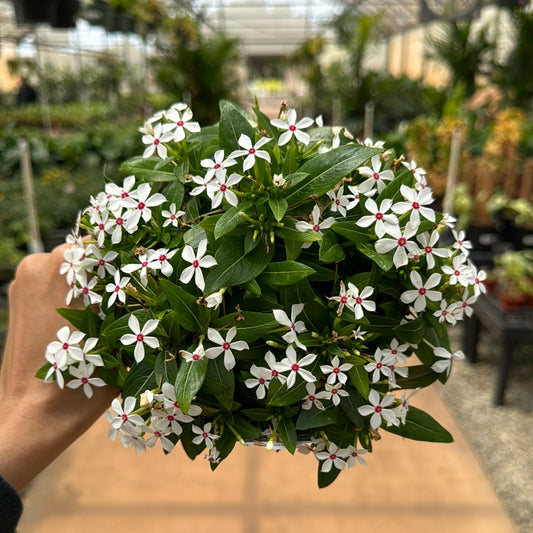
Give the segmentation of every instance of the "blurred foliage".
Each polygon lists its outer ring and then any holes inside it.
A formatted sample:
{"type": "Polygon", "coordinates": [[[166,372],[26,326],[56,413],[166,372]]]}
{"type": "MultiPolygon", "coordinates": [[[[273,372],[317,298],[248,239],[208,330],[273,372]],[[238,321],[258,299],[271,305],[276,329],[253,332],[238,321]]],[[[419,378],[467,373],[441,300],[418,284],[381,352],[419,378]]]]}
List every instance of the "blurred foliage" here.
{"type": "Polygon", "coordinates": [[[495,48],[495,42],[489,38],[489,26],[484,26],[474,33],[473,21],[461,21],[451,20],[443,23],[438,34],[429,37],[428,42],[431,48],[430,56],[447,66],[451,73],[452,79],[451,83],[452,87],[463,84],[466,96],[471,96],[476,90],[476,79],[480,74],[491,75],[494,67],[492,59],[495,48]]]}
{"type": "MultiPolygon", "coordinates": [[[[55,134],[50,137],[42,131],[38,120],[39,116],[35,113],[36,127],[27,126],[31,121],[25,122],[23,126],[15,126],[14,115],[10,115],[0,130],[0,224],[2,230],[0,237],[0,266],[14,265],[26,250],[29,237],[25,201],[20,168],[19,138],[24,137],[29,144],[34,178],[35,195],[41,232],[44,241],[52,239],[58,230],[65,231],[74,225],[78,211],[87,205],[90,195],[101,191],[105,180],[118,180],[121,175],[118,171],[121,162],[139,152],[138,117],[126,120],[113,117],[102,120],[102,106],[96,104],[85,110],[83,127],[76,123],[76,128],[66,129],[71,123],[53,123],[55,134]],[[91,117],[89,110],[94,107],[97,111],[96,116],[91,117]]],[[[50,106],[51,117],[65,116],[65,106],[50,106]]],[[[34,109],[29,107],[21,109],[11,110],[32,116],[34,109]]]]}
{"type": "Polygon", "coordinates": [[[514,29],[514,46],[511,52],[505,61],[497,70],[495,80],[499,85],[507,94],[512,105],[530,109],[533,103],[533,72],[531,65],[533,54],[533,12],[525,9],[518,9],[513,11],[512,18],[514,29]]]}
{"type": "Polygon", "coordinates": [[[163,20],[159,28],[157,49],[159,53],[151,62],[154,77],[161,91],[173,96],[167,105],[175,101],[194,102],[195,119],[205,126],[217,122],[219,118],[218,102],[224,99],[238,102],[242,85],[237,67],[240,58],[238,41],[220,32],[206,32],[204,16],[191,10],[178,13],[163,20]]]}

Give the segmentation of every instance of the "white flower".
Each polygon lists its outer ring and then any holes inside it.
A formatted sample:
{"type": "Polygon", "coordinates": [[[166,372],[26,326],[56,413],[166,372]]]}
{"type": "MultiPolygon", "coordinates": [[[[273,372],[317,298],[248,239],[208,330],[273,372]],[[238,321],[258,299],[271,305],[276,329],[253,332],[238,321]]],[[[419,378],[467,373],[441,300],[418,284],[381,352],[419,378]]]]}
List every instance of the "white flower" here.
{"type": "Polygon", "coordinates": [[[156,269],[160,269],[163,274],[168,277],[172,274],[173,268],[169,261],[175,254],[177,250],[170,251],[167,249],[162,248],[157,250],[150,250],[148,257],[149,263],[147,268],[156,269]]]}
{"type": "Polygon", "coordinates": [[[419,388],[415,388],[408,396],[405,390],[402,393],[400,403],[395,409],[396,415],[402,424],[406,424],[406,418],[409,407],[410,398],[418,392],[419,388]]]}
{"type": "Polygon", "coordinates": [[[405,363],[407,359],[407,355],[404,353],[411,347],[407,344],[399,344],[398,340],[395,337],[391,342],[389,348],[383,349],[383,354],[384,356],[388,355],[392,356],[395,363],[405,363]]]}
{"type": "Polygon", "coordinates": [[[159,323],[159,320],[153,319],[148,319],[142,329],[140,327],[139,321],[135,315],[131,314],[128,320],[128,326],[133,333],[124,334],[120,339],[123,345],[128,345],[135,344],[134,355],[136,362],[139,362],[143,360],[145,355],[145,344],[151,348],[159,348],[159,341],[156,337],[147,335],[156,329],[159,323]]]}
{"type": "Polygon", "coordinates": [[[408,264],[408,252],[413,255],[418,255],[419,251],[418,245],[409,239],[415,235],[416,235],[417,227],[413,226],[410,222],[406,224],[403,234],[398,226],[394,226],[389,229],[389,234],[394,238],[384,237],[375,242],[375,248],[378,253],[383,254],[388,252],[396,248],[393,257],[393,262],[396,268],[399,268],[404,265],[408,264]]]}
{"type": "Polygon", "coordinates": [[[307,222],[303,221],[298,221],[295,226],[296,230],[303,232],[313,231],[322,236],[322,230],[327,229],[334,223],[336,222],[335,218],[329,217],[324,220],[320,223],[320,209],[318,205],[315,205],[311,214],[311,216],[313,223],[311,224],[307,222]]]}
{"type": "Polygon", "coordinates": [[[224,352],[224,365],[227,370],[231,370],[235,365],[235,359],[232,350],[240,351],[249,349],[248,344],[244,341],[231,342],[237,333],[237,328],[234,326],[229,329],[226,335],[226,339],[225,340],[215,328],[208,328],[207,335],[211,341],[219,345],[219,346],[208,348],[205,353],[206,357],[210,359],[214,359],[224,352]]]}
{"type": "Polygon", "coordinates": [[[171,108],[166,114],[166,118],[172,123],[163,125],[163,129],[167,132],[173,132],[173,142],[181,142],[185,137],[185,130],[194,133],[202,131],[198,122],[191,122],[193,115],[192,111],[187,107],[181,115],[177,108],[171,108]]]}
{"type": "Polygon", "coordinates": [[[406,291],[401,294],[400,298],[403,303],[408,304],[414,302],[414,309],[417,313],[423,311],[427,305],[427,299],[434,301],[440,301],[442,297],[441,292],[431,289],[437,286],[441,280],[441,275],[436,273],[431,274],[425,283],[418,272],[413,270],[410,274],[410,279],[415,289],[406,291]]]}
{"type": "Polygon", "coordinates": [[[143,154],[143,158],[149,158],[156,152],[161,159],[166,159],[167,155],[167,149],[164,144],[172,139],[172,134],[168,132],[163,132],[161,124],[157,124],[154,129],[152,134],[148,133],[142,136],[142,142],[148,145],[143,154]]]}
{"type": "MultiPolygon", "coordinates": [[[[146,449],[147,445],[142,436],[144,431],[142,427],[132,426],[128,427],[124,427],[120,433],[120,439],[121,443],[125,448],[134,447],[137,454],[138,453],[146,449]]],[[[110,437],[113,441],[115,436],[111,437],[112,432],[116,434],[116,430],[111,427],[109,431],[110,437]]]]}
{"type": "Polygon", "coordinates": [[[299,340],[297,334],[307,330],[303,321],[296,321],[296,317],[302,312],[305,304],[300,303],[298,304],[293,304],[291,308],[291,318],[289,318],[285,311],[277,309],[273,310],[275,320],[282,325],[289,327],[289,331],[281,337],[289,344],[294,343],[303,350],[307,349],[299,340]]]}
{"type": "Polygon", "coordinates": [[[238,196],[229,188],[240,182],[242,178],[242,176],[236,173],[232,173],[226,181],[226,175],[217,176],[216,179],[208,183],[206,191],[212,202],[211,208],[214,209],[220,205],[224,198],[231,206],[238,206],[238,196]]]}
{"type": "Polygon", "coordinates": [[[87,248],[86,253],[86,257],[83,261],[83,267],[87,269],[91,269],[97,266],[97,273],[98,277],[103,278],[108,274],[113,275],[115,274],[116,269],[110,262],[115,260],[118,255],[117,251],[108,251],[103,257],[100,249],[96,246],[91,244],[87,248]]]}
{"type": "Polygon", "coordinates": [[[140,270],[140,280],[145,287],[148,283],[148,268],[152,268],[152,269],[157,267],[156,263],[151,264],[148,258],[148,253],[145,253],[138,256],[138,263],[127,264],[122,267],[122,271],[127,273],[131,273],[135,271],[140,270]]]}
{"type": "Polygon", "coordinates": [[[455,230],[452,230],[453,238],[454,236],[455,241],[452,248],[460,250],[465,256],[468,256],[472,247],[471,241],[466,241],[465,238],[466,236],[465,231],[461,230],[458,234],[455,230]]]}
{"type": "Polygon", "coordinates": [[[90,353],[97,344],[99,339],[92,337],[91,338],[87,338],[84,342],[83,348],[80,348],[80,352],[79,350],[69,352],[69,357],[74,361],[83,361],[91,364],[95,366],[104,366],[104,364],[101,355],[94,353],[90,353]]]}
{"type": "Polygon", "coordinates": [[[446,372],[447,375],[449,375],[453,360],[459,360],[464,359],[464,355],[462,351],[459,350],[452,354],[444,348],[438,347],[434,348],[433,352],[436,357],[442,358],[442,360],[437,361],[433,363],[431,367],[433,371],[437,373],[441,373],[446,372]]]}
{"type": "Polygon", "coordinates": [[[351,369],[353,365],[349,363],[338,364],[340,363],[338,356],[335,356],[332,360],[330,365],[321,365],[320,368],[325,375],[327,375],[327,383],[333,384],[338,381],[344,384],[347,382],[347,375],[344,373],[351,369]]]}
{"type": "Polygon", "coordinates": [[[382,419],[386,421],[390,425],[398,425],[399,422],[393,409],[388,408],[395,400],[394,395],[385,395],[381,401],[381,403],[379,394],[376,390],[372,389],[369,394],[368,399],[370,403],[369,405],[364,405],[358,408],[358,412],[363,416],[367,416],[371,415],[370,422],[372,429],[378,429],[382,423],[382,419]]]}
{"type": "Polygon", "coordinates": [[[183,413],[176,399],[175,387],[172,383],[164,382],[161,388],[163,396],[163,401],[164,407],[169,413],[173,413],[176,417],[176,419],[185,422],[190,422],[189,418],[200,415],[202,411],[201,407],[191,404],[186,414],[183,413]]]}
{"type": "Polygon", "coordinates": [[[203,428],[203,429],[193,424],[192,427],[192,432],[199,436],[192,439],[193,443],[198,445],[203,444],[210,449],[213,447],[213,440],[219,438],[219,435],[217,435],[210,433],[212,425],[211,423],[206,423],[203,428]]]}
{"type": "Polygon", "coordinates": [[[373,313],[376,309],[376,303],[367,299],[373,294],[374,290],[371,286],[366,286],[359,294],[359,289],[349,281],[348,286],[349,300],[348,307],[353,310],[356,320],[363,318],[365,310],[373,313]]]}
{"type": "Polygon", "coordinates": [[[59,272],[62,275],[66,275],[66,280],[69,285],[74,282],[78,273],[82,271],[83,267],[83,260],[85,253],[85,248],[83,247],[72,246],[72,247],[66,249],[63,256],[65,260],[65,262],[61,264],[59,272]]]}
{"type": "Polygon", "coordinates": [[[209,268],[217,264],[216,260],[210,255],[205,256],[208,242],[206,238],[199,243],[196,255],[192,246],[188,245],[185,246],[182,253],[182,258],[191,264],[191,266],[187,267],[182,271],[179,279],[181,282],[186,284],[190,282],[194,276],[196,286],[203,291],[205,287],[205,280],[202,272],[202,268],[209,268]]]}
{"type": "Polygon", "coordinates": [[[205,176],[210,181],[216,174],[217,180],[226,175],[227,168],[236,164],[236,161],[230,157],[224,160],[224,150],[217,150],[213,156],[213,160],[209,159],[204,159],[200,162],[201,166],[208,169],[205,176]]]}
{"type": "Polygon", "coordinates": [[[349,306],[351,297],[349,292],[346,291],[344,282],[340,280],[339,285],[340,287],[338,296],[329,297],[328,299],[339,302],[339,306],[337,310],[337,314],[341,316],[344,306],[349,306]]]}
{"type": "Polygon", "coordinates": [[[279,187],[283,186],[286,182],[286,180],[284,179],[282,174],[274,174],[272,179],[274,186],[279,187]]]}
{"type": "Polygon", "coordinates": [[[372,214],[363,216],[358,219],[356,223],[358,226],[367,227],[375,223],[375,233],[379,238],[383,237],[386,233],[390,233],[399,224],[396,215],[388,213],[392,205],[392,199],[387,198],[382,201],[379,208],[374,200],[370,198],[368,198],[365,203],[365,208],[372,214]]]}
{"type": "Polygon", "coordinates": [[[214,293],[213,293],[205,297],[205,301],[206,307],[214,309],[218,309],[218,307],[222,304],[223,300],[223,294],[219,291],[214,293]]]}
{"type": "Polygon", "coordinates": [[[211,182],[212,178],[207,176],[204,177],[196,175],[191,176],[191,180],[198,185],[198,186],[189,191],[190,196],[196,196],[201,194],[207,191],[207,185],[211,182]]]}
{"type": "Polygon", "coordinates": [[[178,227],[179,218],[185,215],[185,212],[180,210],[176,211],[176,205],[177,204],[173,203],[169,206],[169,210],[162,210],[161,212],[162,216],[167,219],[163,222],[163,227],[171,225],[174,227],[178,227]]]}
{"type": "Polygon", "coordinates": [[[146,183],[142,183],[136,191],[136,195],[135,200],[131,194],[131,196],[123,200],[123,206],[129,209],[128,216],[128,226],[130,227],[137,226],[141,217],[145,222],[149,222],[152,216],[150,207],[156,207],[167,201],[166,198],[160,193],[156,193],[150,196],[151,190],[150,184],[146,183]]]}
{"type": "Polygon", "coordinates": [[[353,330],[353,333],[354,339],[359,340],[364,340],[364,336],[367,332],[366,331],[362,331],[360,330],[361,326],[357,326],[359,327],[355,330],[353,330]]]}
{"type": "Polygon", "coordinates": [[[296,122],[297,115],[295,109],[289,109],[287,113],[287,122],[282,121],[281,119],[271,119],[271,124],[279,129],[286,130],[279,136],[278,145],[281,146],[289,142],[293,135],[299,141],[306,145],[310,142],[310,135],[300,130],[310,127],[314,121],[310,118],[306,117],[296,122]]]}
{"type": "Polygon", "coordinates": [[[159,440],[164,451],[168,453],[173,449],[175,445],[167,436],[172,433],[171,427],[167,426],[165,428],[165,422],[160,420],[154,420],[152,423],[154,427],[153,428],[147,427],[146,431],[153,434],[146,441],[147,445],[152,447],[156,445],[157,440],[159,440]]]}
{"type": "Polygon", "coordinates": [[[421,246],[421,252],[425,255],[428,269],[433,269],[435,266],[435,261],[434,256],[445,258],[450,256],[450,250],[446,248],[434,248],[439,239],[439,232],[435,229],[430,236],[429,232],[424,232],[416,237],[421,246]]]}
{"type": "Polygon", "coordinates": [[[87,276],[85,271],[83,271],[78,274],[77,279],[79,286],[75,290],[75,297],[83,296],[84,305],[86,306],[100,303],[102,300],[102,296],[93,290],[98,282],[98,277],[92,277],[90,281],[87,281],[87,276]]]}
{"type": "Polygon", "coordinates": [[[79,357],[81,357],[82,351],[79,344],[86,334],[75,330],[71,333],[68,326],[64,326],[58,330],[56,335],[58,340],[53,341],[48,344],[46,351],[50,354],[56,356],[55,360],[61,367],[62,365],[58,363],[62,362],[64,357],[66,363],[68,357],[70,357],[74,354],[79,357]]]}
{"type": "Polygon", "coordinates": [[[110,283],[106,285],[105,290],[112,294],[109,298],[107,307],[111,307],[115,302],[116,299],[118,298],[120,302],[125,303],[126,299],[125,293],[123,289],[129,284],[130,278],[126,277],[121,277],[119,271],[116,271],[114,277],[114,283],[110,283]]]}
{"type": "Polygon", "coordinates": [[[381,160],[379,155],[374,155],[371,159],[372,168],[367,166],[358,168],[359,173],[363,176],[367,178],[362,184],[362,187],[370,189],[378,188],[377,189],[380,194],[386,185],[386,181],[394,180],[394,173],[389,169],[381,171],[381,160]]]}
{"type": "Polygon", "coordinates": [[[381,380],[381,375],[391,379],[392,372],[388,365],[395,363],[394,362],[394,357],[389,354],[385,354],[379,347],[375,349],[374,358],[374,362],[367,363],[364,367],[369,374],[372,373],[372,383],[376,383],[381,380]]]}
{"type": "Polygon", "coordinates": [[[351,445],[346,449],[346,456],[347,458],[346,463],[349,468],[355,467],[357,463],[362,464],[360,465],[366,466],[366,462],[364,458],[360,457],[368,452],[364,449],[355,449],[355,447],[351,445]]]}
{"type": "Polygon", "coordinates": [[[271,372],[271,379],[277,379],[282,383],[286,383],[286,377],[279,373],[280,372],[276,369],[277,361],[273,353],[269,350],[265,355],[264,359],[268,366],[271,372]]]}
{"type": "Polygon", "coordinates": [[[114,212],[120,210],[123,206],[122,202],[132,194],[134,193],[133,188],[135,185],[136,179],[134,175],[130,175],[124,179],[122,187],[112,182],[105,184],[105,197],[108,198],[108,206],[110,211],[114,212]]]}
{"type": "Polygon", "coordinates": [[[296,352],[292,346],[287,346],[286,353],[286,357],[280,362],[276,364],[276,368],[279,372],[290,371],[289,375],[286,382],[287,388],[291,388],[294,384],[296,380],[296,375],[300,375],[306,382],[313,382],[317,380],[312,373],[302,368],[311,364],[316,358],[316,354],[308,354],[298,361],[297,359],[296,352]]]}
{"type": "Polygon", "coordinates": [[[346,210],[349,211],[356,207],[359,203],[362,194],[369,196],[373,196],[377,189],[366,190],[366,188],[360,186],[349,185],[348,189],[351,193],[345,196],[350,200],[347,206],[346,205],[346,210]]]}
{"type": "Polygon", "coordinates": [[[58,385],[62,390],[64,386],[64,380],[62,372],[67,369],[67,355],[64,351],[60,350],[56,352],[51,351],[47,349],[45,355],[46,359],[51,365],[47,372],[45,376],[44,381],[48,383],[52,380],[52,377],[55,373],[55,378],[58,385]]]}
{"type": "Polygon", "coordinates": [[[254,377],[246,379],[245,382],[246,387],[251,388],[257,387],[256,391],[256,395],[259,400],[265,398],[272,375],[271,374],[271,370],[263,367],[259,367],[254,364],[251,365],[250,372],[254,377]]]}
{"type": "Polygon", "coordinates": [[[83,391],[87,398],[92,398],[93,394],[91,386],[101,387],[106,385],[104,381],[100,378],[95,377],[91,377],[94,372],[94,366],[91,364],[83,361],[79,363],[78,367],[72,366],[69,369],[70,374],[77,379],[70,380],[67,384],[67,387],[74,389],[78,388],[82,385],[83,391]]]}
{"type": "Polygon", "coordinates": [[[426,172],[423,168],[417,167],[417,164],[415,160],[411,160],[410,162],[402,162],[402,165],[406,168],[411,171],[417,183],[418,183],[424,186],[427,185],[426,176],[426,172]]]}
{"type": "Polygon", "coordinates": [[[120,211],[113,212],[113,218],[108,218],[105,228],[106,232],[111,235],[111,240],[112,244],[117,244],[121,242],[122,238],[122,228],[126,228],[126,231],[132,230],[134,229],[127,226],[127,219],[123,216],[122,212],[122,208],[120,208],[120,211]]]}
{"type": "Polygon", "coordinates": [[[332,401],[335,406],[338,406],[340,403],[340,398],[349,396],[348,392],[342,389],[342,385],[326,383],[325,386],[325,390],[326,394],[325,398],[332,401]]]}
{"type": "Polygon", "coordinates": [[[401,185],[400,190],[406,201],[395,203],[392,208],[393,212],[400,215],[410,211],[410,222],[416,227],[418,227],[420,223],[420,216],[421,216],[435,223],[435,214],[434,210],[424,206],[431,204],[433,200],[431,189],[425,188],[419,191],[410,188],[405,185],[401,185]]]}
{"type": "Polygon", "coordinates": [[[199,344],[193,352],[189,352],[185,350],[181,350],[181,352],[180,353],[187,362],[195,362],[200,360],[204,358],[205,356],[205,352],[204,348],[202,344],[199,344]]]}
{"type": "Polygon", "coordinates": [[[477,299],[477,295],[470,295],[468,289],[463,290],[463,295],[461,301],[457,303],[458,307],[457,309],[458,313],[457,318],[459,320],[463,318],[463,315],[466,315],[467,317],[471,317],[473,313],[473,309],[471,306],[475,303],[477,299]]]}
{"type": "Polygon", "coordinates": [[[255,145],[252,144],[252,140],[246,134],[241,134],[238,141],[239,146],[244,149],[234,151],[230,154],[230,158],[242,156],[246,156],[243,163],[243,170],[245,171],[251,168],[255,165],[255,158],[258,157],[267,161],[270,163],[271,160],[268,152],[259,149],[272,139],[265,137],[261,137],[255,145]]]}
{"type": "Polygon", "coordinates": [[[342,470],[346,467],[346,462],[342,459],[346,458],[346,450],[342,450],[337,447],[337,445],[330,441],[327,451],[324,451],[316,453],[316,456],[319,461],[323,461],[321,468],[321,472],[328,473],[331,469],[333,465],[337,470],[342,470]]]}
{"type": "Polygon", "coordinates": [[[345,187],[341,186],[336,193],[332,190],[327,192],[327,194],[332,201],[331,211],[338,212],[345,218],[347,210],[350,203],[350,196],[344,195],[344,188],[345,187]]]}
{"type": "Polygon", "coordinates": [[[116,414],[110,421],[114,429],[119,429],[126,425],[127,427],[138,426],[144,426],[144,421],[140,415],[131,413],[135,410],[136,400],[134,396],[129,396],[124,399],[123,407],[117,397],[112,401],[111,406],[116,414]]]}
{"type": "Polygon", "coordinates": [[[450,285],[454,285],[458,283],[467,288],[473,281],[473,272],[471,267],[464,263],[465,256],[461,255],[458,255],[453,259],[451,267],[447,265],[442,267],[442,271],[446,274],[450,276],[449,281],[450,285]]]}
{"type": "Polygon", "coordinates": [[[458,308],[458,303],[452,303],[448,305],[447,301],[443,299],[440,304],[440,309],[432,314],[438,318],[440,323],[446,322],[452,325],[455,325],[457,321],[456,312],[458,308]]]}
{"type": "Polygon", "coordinates": [[[482,282],[486,280],[486,272],[482,270],[477,271],[474,265],[471,265],[472,270],[473,284],[474,295],[477,297],[481,294],[486,294],[487,290],[486,285],[482,282]]]}
{"type": "Polygon", "coordinates": [[[301,408],[305,410],[309,410],[314,405],[320,410],[325,410],[324,406],[320,400],[323,399],[328,398],[329,394],[325,391],[322,391],[316,394],[316,385],[311,382],[307,382],[306,387],[307,395],[303,398],[304,402],[301,407],[301,408]]]}

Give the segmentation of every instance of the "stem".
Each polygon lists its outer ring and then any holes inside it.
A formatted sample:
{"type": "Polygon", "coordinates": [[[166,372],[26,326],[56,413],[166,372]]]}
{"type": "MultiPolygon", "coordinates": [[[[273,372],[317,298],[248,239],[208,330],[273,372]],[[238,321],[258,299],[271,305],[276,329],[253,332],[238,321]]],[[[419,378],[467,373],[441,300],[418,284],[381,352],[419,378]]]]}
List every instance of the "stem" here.
{"type": "Polygon", "coordinates": [[[233,426],[233,425],[229,423],[226,420],[225,424],[227,428],[228,427],[235,436],[238,441],[241,445],[245,445],[245,442],[241,435],[239,434],[233,426]]]}
{"type": "Polygon", "coordinates": [[[278,427],[281,419],[279,416],[276,420],[272,433],[268,441],[266,446],[266,450],[269,451],[273,448],[274,442],[276,438],[278,427]]]}

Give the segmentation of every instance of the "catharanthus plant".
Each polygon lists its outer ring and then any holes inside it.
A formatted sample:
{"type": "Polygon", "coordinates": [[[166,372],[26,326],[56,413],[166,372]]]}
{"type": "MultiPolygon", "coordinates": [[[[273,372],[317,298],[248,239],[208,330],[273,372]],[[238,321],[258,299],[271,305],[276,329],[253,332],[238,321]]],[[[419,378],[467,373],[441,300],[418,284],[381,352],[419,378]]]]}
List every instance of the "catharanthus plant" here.
{"type": "Polygon", "coordinates": [[[365,465],[382,430],[418,440],[449,442],[452,436],[429,415],[411,405],[414,392],[436,381],[446,382],[454,362],[463,356],[451,349],[446,329],[472,313],[472,305],[484,289],[485,273],[478,271],[469,258],[470,244],[463,233],[452,233],[453,220],[435,210],[425,171],[384,149],[382,142],[358,142],[343,128],[330,128],[289,108],[271,120],[257,107],[248,113],[230,102],[222,102],[220,123],[201,127],[186,104],[178,103],[148,119],[140,130],[139,156],[122,163],[123,182],[108,182],[102,192],[88,201],[60,269],[69,288],[66,304],[76,299],[86,308],[58,310],[70,322],[47,347],[39,377],[93,396],[93,388],[108,384],[122,391],[107,414],[111,436],[137,452],[158,446],[168,455],[179,443],[191,458],[204,455],[213,469],[230,454],[237,443],[260,442],[268,449],[283,447],[291,453],[298,450],[315,456],[320,488],[329,485],[343,469],[365,465]]]}

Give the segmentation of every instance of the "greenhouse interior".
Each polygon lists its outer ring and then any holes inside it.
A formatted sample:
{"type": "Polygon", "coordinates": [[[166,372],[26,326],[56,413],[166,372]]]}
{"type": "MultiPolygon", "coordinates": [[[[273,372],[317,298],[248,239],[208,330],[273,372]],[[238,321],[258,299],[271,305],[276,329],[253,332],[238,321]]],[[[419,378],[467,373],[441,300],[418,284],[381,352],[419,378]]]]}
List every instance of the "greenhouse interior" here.
{"type": "Polygon", "coordinates": [[[0,531],[28,533],[148,530],[301,533],[316,528],[384,528],[392,533],[531,533],[533,522],[533,244],[533,0],[0,0],[0,355],[0,429],[0,531]],[[80,412],[75,429],[62,439],[61,431],[80,412]],[[62,254],[49,277],[44,262],[56,258],[62,254]],[[20,427],[20,411],[35,413],[20,427]]]}

